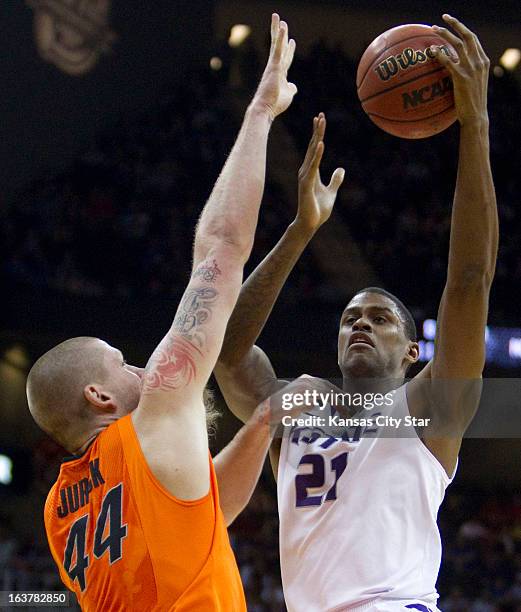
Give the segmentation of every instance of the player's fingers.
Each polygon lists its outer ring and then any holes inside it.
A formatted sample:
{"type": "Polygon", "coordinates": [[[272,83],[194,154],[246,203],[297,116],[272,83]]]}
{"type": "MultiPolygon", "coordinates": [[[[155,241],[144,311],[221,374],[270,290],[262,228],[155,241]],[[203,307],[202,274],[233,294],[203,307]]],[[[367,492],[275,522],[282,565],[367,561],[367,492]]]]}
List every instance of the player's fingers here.
{"type": "Polygon", "coordinates": [[[299,170],[298,175],[299,179],[303,178],[306,174],[314,154],[315,149],[317,141],[317,135],[318,117],[314,117],[313,122],[313,132],[308,145],[306,152],[305,157],[299,170]]]}
{"type": "Polygon", "coordinates": [[[326,119],[324,113],[320,113],[318,118],[317,131],[317,135],[319,140],[323,140],[325,134],[326,126],[326,119]]]}
{"type": "Polygon", "coordinates": [[[310,149],[312,153],[309,158],[311,160],[312,157],[315,149],[316,145],[320,139],[319,131],[320,121],[320,116],[318,116],[314,118],[313,125],[313,131],[312,136],[310,140],[310,145],[311,145],[310,149]]]}
{"type": "Polygon", "coordinates": [[[313,176],[318,172],[319,168],[322,158],[324,150],[324,145],[323,141],[318,141],[313,158],[310,167],[310,171],[313,176]]]}
{"type": "Polygon", "coordinates": [[[461,37],[466,43],[471,51],[484,62],[488,64],[489,60],[486,54],[477,35],[460,21],[456,18],[448,14],[444,14],[443,17],[446,23],[450,25],[461,37]]]}
{"type": "Polygon", "coordinates": [[[337,168],[334,172],[332,176],[329,184],[327,188],[329,190],[336,194],[338,190],[343,182],[345,175],[345,170],[342,168],[337,168]]]}
{"type": "Polygon", "coordinates": [[[284,60],[284,64],[286,72],[288,71],[292,63],[294,56],[296,45],[296,44],[294,39],[290,39],[288,45],[285,55],[284,60]]]}
{"type": "Polygon", "coordinates": [[[482,60],[487,66],[490,64],[490,60],[485,51],[478,37],[476,35],[476,44],[479,55],[482,60]]]}
{"type": "Polygon", "coordinates": [[[445,67],[446,67],[450,74],[453,75],[457,72],[457,68],[458,64],[457,59],[451,56],[450,57],[438,46],[431,46],[431,51],[438,61],[445,67]]]}
{"type": "Polygon", "coordinates": [[[280,18],[277,13],[273,13],[271,21],[271,38],[270,57],[273,53],[275,48],[279,29],[280,18]]]}
{"type": "Polygon", "coordinates": [[[447,28],[436,26],[432,26],[433,31],[442,38],[450,44],[454,48],[456,52],[458,57],[458,61],[468,62],[468,58],[467,54],[463,40],[451,32],[447,28]]]}
{"type": "Polygon", "coordinates": [[[443,20],[451,26],[458,34],[463,40],[468,41],[474,36],[471,30],[460,21],[456,18],[449,14],[445,13],[442,16],[443,20]]]}
{"type": "Polygon", "coordinates": [[[478,53],[480,58],[484,63],[487,66],[491,65],[490,64],[490,60],[483,48],[479,39],[477,38],[476,37],[476,41],[478,53]]]}
{"type": "Polygon", "coordinates": [[[273,59],[275,63],[280,63],[282,56],[284,45],[285,40],[287,36],[287,24],[282,20],[279,25],[279,29],[274,51],[273,55],[273,59]]]}
{"type": "Polygon", "coordinates": [[[477,38],[473,32],[461,22],[457,19],[448,14],[444,14],[442,17],[446,23],[450,25],[464,42],[468,46],[469,50],[476,52],[477,51],[476,40],[477,38]]]}

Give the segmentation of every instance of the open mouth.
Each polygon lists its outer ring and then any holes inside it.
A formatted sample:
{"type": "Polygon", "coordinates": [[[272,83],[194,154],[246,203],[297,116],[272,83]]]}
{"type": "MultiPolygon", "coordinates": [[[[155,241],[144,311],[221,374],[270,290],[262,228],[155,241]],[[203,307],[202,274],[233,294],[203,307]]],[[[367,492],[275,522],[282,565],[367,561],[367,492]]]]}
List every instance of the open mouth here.
{"type": "Polygon", "coordinates": [[[361,333],[355,333],[351,335],[348,346],[349,348],[353,346],[361,347],[362,346],[368,346],[374,348],[374,344],[367,334],[361,333]]]}

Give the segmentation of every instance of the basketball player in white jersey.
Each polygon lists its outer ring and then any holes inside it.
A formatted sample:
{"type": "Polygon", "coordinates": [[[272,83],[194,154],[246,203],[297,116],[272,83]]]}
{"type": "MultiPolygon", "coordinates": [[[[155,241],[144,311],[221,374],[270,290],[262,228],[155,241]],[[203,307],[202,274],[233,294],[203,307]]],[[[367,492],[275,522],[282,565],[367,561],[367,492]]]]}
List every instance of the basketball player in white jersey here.
{"type": "MultiPolygon", "coordinates": [[[[272,463],[278,480],[281,568],[286,601],[289,612],[392,611],[405,610],[436,611],[437,592],[435,586],[441,558],[441,540],[435,519],[444,494],[455,473],[462,435],[475,413],[479,392],[466,402],[459,382],[480,380],[485,360],[485,334],[490,286],[494,275],[498,241],[497,207],[489,160],[487,89],[489,62],[476,35],[454,18],[444,14],[444,22],[453,29],[432,28],[456,49],[459,58],[438,57],[452,75],[456,110],[460,126],[459,164],[452,213],[447,278],[438,313],[434,358],[411,382],[402,385],[408,367],[417,361],[419,353],[413,317],[395,296],[377,288],[363,289],[351,299],[341,317],[338,345],[338,361],[345,390],[392,391],[392,405],[379,408],[379,412],[396,418],[425,416],[425,406],[432,404],[445,428],[438,436],[382,437],[376,428],[363,428],[355,436],[329,437],[312,429],[295,430],[272,445],[272,463]]],[[[286,278],[311,237],[330,215],[344,172],[338,168],[327,188],[320,182],[319,167],[324,148],[325,119],[322,114],[314,120],[314,132],[299,177],[299,213],[274,249],[245,282],[230,322],[216,374],[227,403],[238,417],[245,421],[258,403],[285,384],[277,379],[268,358],[255,344],[286,278]]]]}

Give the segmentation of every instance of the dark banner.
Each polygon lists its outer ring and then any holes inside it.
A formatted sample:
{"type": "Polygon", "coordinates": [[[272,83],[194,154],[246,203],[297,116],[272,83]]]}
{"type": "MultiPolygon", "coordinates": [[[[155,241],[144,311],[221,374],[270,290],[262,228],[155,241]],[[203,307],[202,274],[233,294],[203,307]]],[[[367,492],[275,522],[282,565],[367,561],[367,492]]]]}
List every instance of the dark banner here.
{"type": "Polygon", "coordinates": [[[152,2],[126,2],[115,0],[22,0],[2,3],[0,10],[2,29],[0,72],[2,91],[0,98],[1,153],[0,176],[3,200],[8,199],[32,178],[64,168],[75,155],[89,144],[98,130],[120,116],[145,108],[191,67],[209,61],[207,52],[212,35],[213,3],[206,0],[159,0],[152,2]]]}

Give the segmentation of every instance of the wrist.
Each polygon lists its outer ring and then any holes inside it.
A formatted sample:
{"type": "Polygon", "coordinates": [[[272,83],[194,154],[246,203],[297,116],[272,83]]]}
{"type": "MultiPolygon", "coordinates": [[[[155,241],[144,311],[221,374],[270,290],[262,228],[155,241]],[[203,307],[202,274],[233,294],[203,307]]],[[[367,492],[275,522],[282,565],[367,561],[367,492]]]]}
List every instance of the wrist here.
{"type": "Polygon", "coordinates": [[[320,226],[315,224],[310,223],[301,218],[297,215],[293,222],[288,226],[288,232],[296,236],[301,240],[306,241],[306,243],[310,241],[320,226]]]}
{"type": "Polygon", "coordinates": [[[257,435],[262,434],[261,438],[265,436],[265,441],[270,442],[277,428],[272,422],[272,414],[269,401],[264,401],[254,410],[250,424],[253,428],[257,435]]]}
{"type": "Polygon", "coordinates": [[[271,126],[275,117],[271,108],[265,104],[255,98],[251,102],[245,114],[249,117],[254,117],[264,119],[268,121],[271,126]]]}
{"type": "Polygon", "coordinates": [[[488,132],[489,124],[489,120],[488,113],[486,112],[481,115],[477,115],[465,117],[459,119],[460,127],[461,129],[470,130],[477,130],[481,133],[488,132]]]}

